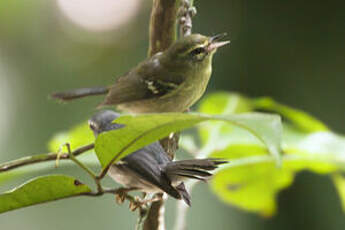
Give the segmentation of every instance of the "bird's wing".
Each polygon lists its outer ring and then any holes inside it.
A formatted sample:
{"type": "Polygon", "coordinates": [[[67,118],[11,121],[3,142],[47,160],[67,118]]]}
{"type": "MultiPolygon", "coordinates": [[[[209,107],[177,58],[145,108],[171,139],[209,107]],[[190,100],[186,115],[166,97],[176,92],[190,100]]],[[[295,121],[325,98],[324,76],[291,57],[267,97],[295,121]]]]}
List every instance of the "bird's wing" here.
{"type": "Polygon", "coordinates": [[[171,182],[167,176],[161,171],[161,166],[157,160],[156,154],[166,154],[164,153],[160,153],[152,152],[155,148],[145,147],[123,158],[123,161],[127,163],[126,166],[136,173],[140,178],[149,182],[155,186],[159,188],[170,195],[178,199],[181,199],[181,196],[177,189],[172,186],[171,182]]]}
{"type": "Polygon", "coordinates": [[[140,64],[134,69],[128,73],[121,77],[117,79],[114,85],[110,87],[110,90],[103,103],[103,105],[113,105],[148,99],[164,96],[165,95],[177,88],[183,83],[183,78],[180,74],[175,73],[162,65],[157,58],[152,58],[140,64]]]}
{"type": "Polygon", "coordinates": [[[138,78],[134,76],[131,76],[137,74],[134,72],[129,72],[129,73],[117,79],[114,85],[111,86],[107,95],[102,105],[115,105],[129,102],[141,100],[147,97],[151,94],[150,93],[145,84],[138,78]]]}

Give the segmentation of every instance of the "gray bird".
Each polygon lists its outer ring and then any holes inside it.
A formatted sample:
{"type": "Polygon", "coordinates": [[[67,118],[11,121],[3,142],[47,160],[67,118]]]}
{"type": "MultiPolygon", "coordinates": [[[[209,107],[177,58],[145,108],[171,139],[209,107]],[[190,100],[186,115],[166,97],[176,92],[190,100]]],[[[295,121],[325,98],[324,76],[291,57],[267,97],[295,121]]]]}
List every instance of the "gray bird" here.
{"type": "MultiPolygon", "coordinates": [[[[216,169],[219,165],[227,162],[220,159],[199,159],[172,161],[159,142],[155,142],[126,156],[118,163],[111,166],[108,173],[114,180],[128,188],[133,188],[145,192],[151,193],[164,192],[177,199],[183,199],[187,205],[191,206],[191,198],[185,187],[183,181],[189,178],[204,181],[212,175],[209,171],[216,169]]],[[[123,124],[111,123],[120,116],[117,112],[106,110],[98,113],[89,120],[89,125],[96,137],[100,133],[116,129],[122,128],[123,124]]],[[[116,144],[116,140],[114,140],[114,145],[116,144]]]]}

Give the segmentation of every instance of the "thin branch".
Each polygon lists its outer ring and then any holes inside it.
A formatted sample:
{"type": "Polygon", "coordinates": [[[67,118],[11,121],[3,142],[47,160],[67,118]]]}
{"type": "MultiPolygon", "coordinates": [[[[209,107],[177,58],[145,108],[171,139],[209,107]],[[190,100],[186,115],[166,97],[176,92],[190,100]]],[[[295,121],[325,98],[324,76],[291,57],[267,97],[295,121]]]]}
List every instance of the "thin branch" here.
{"type": "MultiPolygon", "coordinates": [[[[20,167],[37,163],[49,161],[54,161],[58,158],[58,154],[56,153],[49,153],[47,154],[43,154],[25,157],[15,160],[8,162],[7,162],[0,164],[0,173],[15,169],[19,167],[20,167]]],[[[72,152],[74,156],[77,156],[90,150],[94,148],[94,143],[80,147],[76,149],[72,152]]],[[[70,157],[68,153],[60,155],[60,159],[63,160],[70,159],[70,157]]]]}
{"type": "Polygon", "coordinates": [[[193,7],[193,0],[181,0],[181,6],[179,9],[178,13],[179,21],[178,19],[179,25],[179,29],[180,27],[179,33],[181,37],[190,35],[192,32],[192,16],[193,18],[196,14],[196,9],[197,8],[193,7]]]}

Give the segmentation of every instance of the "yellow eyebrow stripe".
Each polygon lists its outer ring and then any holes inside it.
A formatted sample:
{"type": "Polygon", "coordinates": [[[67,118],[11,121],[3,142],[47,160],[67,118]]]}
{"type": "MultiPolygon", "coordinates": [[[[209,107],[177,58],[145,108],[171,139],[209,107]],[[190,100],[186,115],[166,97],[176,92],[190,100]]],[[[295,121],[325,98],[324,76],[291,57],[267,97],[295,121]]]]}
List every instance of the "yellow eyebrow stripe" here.
{"type": "Polygon", "coordinates": [[[205,42],[201,44],[191,48],[189,50],[188,49],[186,53],[188,53],[195,49],[199,48],[203,48],[207,46],[209,43],[209,42],[207,39],[205,42]]]}

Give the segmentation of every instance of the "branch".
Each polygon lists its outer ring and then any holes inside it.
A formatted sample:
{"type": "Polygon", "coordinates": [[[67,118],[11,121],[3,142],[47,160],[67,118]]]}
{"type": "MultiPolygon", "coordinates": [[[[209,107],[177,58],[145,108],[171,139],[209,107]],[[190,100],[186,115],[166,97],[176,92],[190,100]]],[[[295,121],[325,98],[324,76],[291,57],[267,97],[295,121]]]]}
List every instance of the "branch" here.
{"type": "MultiPolygon", "coordinates": [[[[153,0],[153,5],[151,15],[149,33],[149,42],[148,57],[152,56],[157,53],[165,50],[171,46],[175,42],[177,35],[176,24],[177,18],[178,8],[180,4],[180,0],[153,0]]],[[[164,199],[152,203],[150,207],[146,218],[143,226],[143,230],[161,230],[165,229],[164,220],[164,199]]],[[[170,152],[169,143],[169,137],[168,139],[168,143],[163,147],[170,152]]]]}
{"type": "Polygon", "coordinates": [[[153,0],[153,5],[151,15],[149,33],[149,43],[148,56],[152,56],[157,53],[166,50],[169,46],[175,42],[176,38],[176,21],[178,8],[180,0],[153,0]]]}
{"type": "Polygon", "coordinates": [[[181,5],[178,12],[179,22],[180,28],[179,32],[181,37],[190,35],[192,32],[192,16],[193,18],[196,14],[196,9],[197,8],[193,7],[193,0],[182,0],[181,5]]]}
{"type": "Polygon", "coordinates": [[[152,227],[156,226],[155,230],[156,229],[163,230],[165,229],[164,217],[165,209],[164,205],[167,198],[167,196],[162,194],[156,194],[158,195],[162,198],[161,199],[157,201],[152,203],[147,215],[143,228],[143,230],[150,230],[154,229],[152,227]]]}
{"type": "MultiPolygon", "coordinates": [[[[0,165],[0,173],[15,169],[19,167],[42,162],[51,161],[57,160],[59,154],[55,153],[49,153],[47,154],[43,154],[32,156],[25,157],[12,161],[1,164],[0,165]]],[[[90,150],[94,148],[94,143],[87,145],[78,148],[72,152],[74,156],[77,156],[90,150]]],[[[59,156],[59,159],[70,159],[70,155],[66,153],[59,156]]]]}

